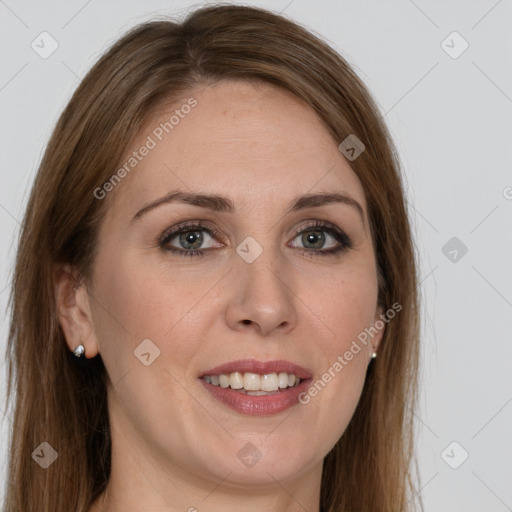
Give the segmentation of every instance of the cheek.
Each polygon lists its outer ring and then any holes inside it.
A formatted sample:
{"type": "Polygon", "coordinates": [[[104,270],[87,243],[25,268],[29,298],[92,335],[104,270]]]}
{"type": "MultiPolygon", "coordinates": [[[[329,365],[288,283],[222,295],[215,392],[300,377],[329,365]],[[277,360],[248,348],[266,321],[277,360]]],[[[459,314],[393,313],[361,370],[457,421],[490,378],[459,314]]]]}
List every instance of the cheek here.
{"type": "Polygon", "coordinates": [[[372,272],[372,267],[369,260],[365,265],[355,265],[337,279],[333,278],[323,284],[323,292],[310,296],[309,303],[319,315],[325,328],[325,334],[317,337],[315,343],[315,350],[319,363],[319,370],[302,400],[305,409],[304,414],[308,417],[317,419],[315,427],[319,436],[324,436],[326,449],[330,449],[346,429],[358,404],[364,384],[367,369],[369,361],[368,356],[367,342],[361,334],[373,324],[377,303],[377,287],[376,276],[372,272]]]}
{"type": "MultiPolygon", "coordinates": [[[[198,308],[194,306],[204,294],[204,289],[188,285],[191,280],[175,278],[176,274],[163,273],[156,265],[143,264],[135,258],[124,257],[101,261],[97,267],[97,300],[93,302],[95,331],[100,345],[100,351],[110,379],[115,388],[114,408],[120,406],[123,412],[117,411],[117,416],[121,418],[128,414],[132,422],[138,425],[141,431],[152,431],[155,427],[150,421],[158,418],[162,429],[168,432],[173,418],[173,411],[186,411],[195,405],[179,382],[185,382],[190,361],[199,348],[201,338],[199,334],[200,322],[198,308]]],[[[184,435],[174,424],[173,437],[177,439],[184,435]]]]}
{"type": "Polygon", "coordinates": [[[160,263],[155,263],[154,259],[134,254],[130,256],[110,257],[110,263],[105,259],[97,267],[97,295],[101,298],[103,309],[102,318],[107,314],[106,322],[116,331],[120,330],[134,339],[156,338],[161,339],[186,317],[188,312],[204,293],[205,285],[199,287],[193,277],[177,269],[172,272],[160,263]]]}
{"type": "MultiPolygon", "coordinates": [[[[98,260],[97,268],[95,295],[93,302],[94,326],[101,354],[113,383],[130,371],[133,378],[141,369],[146,368],[137,355],[150,352],[151,368],[171,369],[174,375],[185,370],[190,359],[197,350],[197,340],[202,339],[198,334],[194,335],[194,329],[199,329],[200,321],[196,305],[204,294],[204,287],[190,285],[193,279],[176,279],[176,273],[170,275],[162,271],[155,265],[144,264],[136,258],[125,257],[98,260]]],[[[146,378],[143,373],[139,378],[143,380],[146,378]]]]}
{"type": "Polygon", "coordinates": [[[306,303],[322,320],[327,334],[323,338],[325,345],[322,352],[326,354],[332,354],[348,348],[353,340],[366,328],[372,325],[376,311],[378,294],[377,279],[370,260],[366,264],[362,260],[340,271],[338,275],[333,273],[320,285],[316,286],[314,295],[306,295],[306,303]]]}

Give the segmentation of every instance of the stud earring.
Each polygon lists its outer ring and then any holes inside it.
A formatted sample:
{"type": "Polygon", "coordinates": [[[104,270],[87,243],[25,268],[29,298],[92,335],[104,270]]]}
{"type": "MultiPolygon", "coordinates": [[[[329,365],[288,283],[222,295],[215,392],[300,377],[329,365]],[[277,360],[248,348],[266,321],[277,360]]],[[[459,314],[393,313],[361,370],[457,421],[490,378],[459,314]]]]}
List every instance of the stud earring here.
{"type": "Polygon", "coordinates": [[[74,355],[79,359],[83,356],[85,355],[85,348],[83,344],[79,344],[73,351],[74,355]]]}
{"type": "Polygon", "coordinates": [[[373,352],[372,355],[372,359],[375,359],[377,357],[377,353],[375,352],[373,352]]]}

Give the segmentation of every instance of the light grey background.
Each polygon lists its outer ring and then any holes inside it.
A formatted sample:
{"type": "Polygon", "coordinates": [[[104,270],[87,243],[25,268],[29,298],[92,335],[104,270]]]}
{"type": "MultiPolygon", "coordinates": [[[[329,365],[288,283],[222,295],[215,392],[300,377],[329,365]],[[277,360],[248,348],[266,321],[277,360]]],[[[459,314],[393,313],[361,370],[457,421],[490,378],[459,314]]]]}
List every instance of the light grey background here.
{"type": "MultiPolygon", "coordinates": [[[[418,451],[422,484],[419,489],[427,512],[512,511],[512,378],[512,336],[509,322],[512,318],[512,71],[512,2],[506,0],[452,1],[401,0],[385,1],[330,1],[282,0],[245,2],[283,12],[322,36],[352,64],[377,100],[398,147],[406,178],[408,199],[421,260],[423,328],[421,409],[417,413],[418,451]],[[463,48],[464,40],[450,34],[455,30],[470,46],[458,58],[452,58],[463,48]],[[454,236],[459,247],[444,246],[454,236]],[[460,242],[469,249],[463,256],[460,242]],[[464,455],[470,455],[456,470],[464,455]]],[[[51,130],[74,89],[96,58],[124,31],[139,22],[162,14],[183,15],[200,2],[144,0],[103,1],[96,0],[44,1],[0,0],[0,141],[0,230],[0,307],[5,310],[19,224],[30,187],[51,130]],[[58,49],[45,60],[31,48],[31,44],[45,30],[58,42],[58,49]]],[[[11,420],[9,412],[2,421],[0,436],[1,476],[5,479],[7,432],[11,420]]],[[[5,367],[4,353],[8,324],[4,316],[1,334],[1,398],[5,398],[5,367]]]]}

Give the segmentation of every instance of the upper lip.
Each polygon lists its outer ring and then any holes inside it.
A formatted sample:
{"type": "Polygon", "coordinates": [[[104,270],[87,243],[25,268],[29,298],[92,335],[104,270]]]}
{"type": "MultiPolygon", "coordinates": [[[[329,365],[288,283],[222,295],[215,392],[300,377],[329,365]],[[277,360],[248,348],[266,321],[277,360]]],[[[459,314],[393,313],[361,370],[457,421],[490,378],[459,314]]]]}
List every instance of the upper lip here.
{"type": "Polygon", "coordinates": [[[307,379],[312,377],[311,372],[307,369],[286,360],[276,360],[263,362],[255,359],[244,359],[223,364],[207,370],[200,374],[199,378],[209,375],[229,374],[236,371],[243,373],[248,372],[260,374],[280,373],[281,372],[293,374],[302,379],[307,379]]]}

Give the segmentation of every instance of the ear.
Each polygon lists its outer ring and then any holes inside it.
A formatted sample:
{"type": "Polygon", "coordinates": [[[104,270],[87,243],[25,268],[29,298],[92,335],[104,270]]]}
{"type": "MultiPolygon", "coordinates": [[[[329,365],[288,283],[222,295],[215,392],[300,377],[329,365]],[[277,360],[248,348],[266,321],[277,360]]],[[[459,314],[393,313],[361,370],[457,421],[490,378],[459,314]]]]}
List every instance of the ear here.
{"type": "Polygon", "coordinates": [[[373,352],[378,352],[379,347],[383,337],[386,327],[387,323],[385,320],[384,309],[382,306],[378,306],[374,319],[373,326],[378,332],[371,338],[371,343],[368,344],[369,358],[371,358],[373,352]]]}
{"type": "Polygon", "coordinates": [[[84,345],[85,349],[85,357],[90,358],[96,356],[98,352],[97,343],[94,334],[92,317],[88,292],[85,283],[79,283],[73,270],[69,265],[57,265],[54,269],[53,277],[54,289],[54,295],[56,303],[57,315],[69,348],[71,352],[80,344],[84,345]]]}

